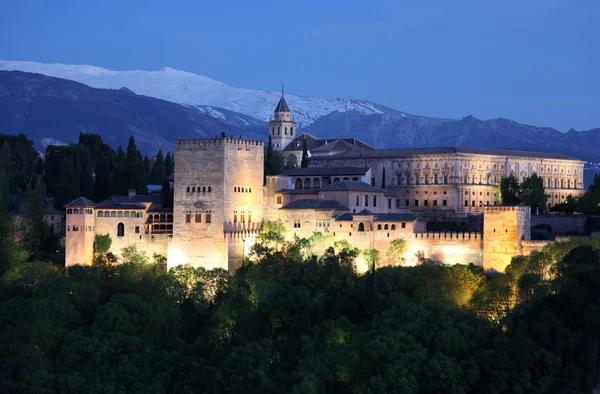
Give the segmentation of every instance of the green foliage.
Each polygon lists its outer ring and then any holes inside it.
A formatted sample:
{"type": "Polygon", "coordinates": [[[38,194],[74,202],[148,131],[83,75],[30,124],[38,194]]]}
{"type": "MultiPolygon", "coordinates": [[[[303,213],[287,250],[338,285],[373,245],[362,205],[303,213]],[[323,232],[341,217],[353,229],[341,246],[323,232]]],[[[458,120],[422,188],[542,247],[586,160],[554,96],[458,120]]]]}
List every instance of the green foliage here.
{"type": "Polygon", "coordinates": [[[94,244],[94,251],[96,254],[105,255],[108,251],[110,248],[112,244],[112,240],[109,234],[97,234],[95,235],[94,244]]]}
{"type": "Polygon", "coordinates": [[[269,135],[269,140],[266,149],[264,170],[265,172],[265,176],[270,175],[278,175],[282,173],[285,169],[285,158],[282,152],[274,150],[272,144],[271,138],[269,135]]]}
{"type": "Polygon", "coordinates": [[[555,205],[550,208],[550,212],[554,212],[566,214],[572,214],[579,209],[580,205],[579,201],[571,195],[568,195],[565,200],[561,203],[555,205]]]}
{"type": "Polygon", "coordinates": [[[151,184],[161,185],[164,183],[168,176],[166,172],[164,160],[162,150],[159,150],[158,152],[152,168],[152,172],[150,180],[151,184]]]}
{"type": "Polygon", "coordinates": [[[307,168],[308,166],[308,160],[309,156],[308,155],[307,144],[306,139],[304,139],[303,144],[303,151],[301,161],[301,168],[307,168]]]}
{"type": "Polygon", "coordinates": [[[26,240],[30,250],[34,252],[35,256],[39,257],[42,244],[45,242],[50,233],[48,226],[44,220],[44,211],[47,205],[46,198],[46,191],[45,184],[41,181],[37,181],[29,187],[26,193],[26,200],[25,204],[26,212],[26,218],[28,231],[26,240]]]}
{"type": "Polygon", "coordinates": [[[137,247],[133,246],[122,248],[121,253],[122,262],[125,264],[148,264],[149,259],[145,251],[138,251],[137,247]]]}
{"type": "Polygon", "coordinates": [[[403,238],[398,238],[391,241],[388,249],[385,256],[386,264],[394,266],[399,265],[404,265],[405,261],[404,254],[407,249],[407,241],[403,238]]]}
{"type": "Polygon", "coordinates": [[[296,155],[292,154],[291,154],[287,156],[286,163],[284,169],[285,170],[287,171],[288,170],[294,169],[298,167],[298,164],[296,155]]]}
{"type": "Polygon", "coordinates": [[[256,236],[255,243],[262,246],[279,248],[278,247],[285,242],[285,226],[281,220],[275,221],[268,221],[264,223],[261,232],[256,236]]]}
{"type": "Polygon", "coordinates": [[[547,196],[546,196],[542,178],[535,173],[534,173],[523,181],[520,185],[519,194],[519,198],[523,204],[529,206],[532,212],[546,212],[546,202],[547,196]]]}
{"type": "Polygon", "coordinates": [[[496,186],[494,193],[498,196],[499,201],[501,205],[517,205],[521,203],[521,201],[519,197],[520,193],[519,183],[513,173],[508,177],[502,177],[496,186]]]}

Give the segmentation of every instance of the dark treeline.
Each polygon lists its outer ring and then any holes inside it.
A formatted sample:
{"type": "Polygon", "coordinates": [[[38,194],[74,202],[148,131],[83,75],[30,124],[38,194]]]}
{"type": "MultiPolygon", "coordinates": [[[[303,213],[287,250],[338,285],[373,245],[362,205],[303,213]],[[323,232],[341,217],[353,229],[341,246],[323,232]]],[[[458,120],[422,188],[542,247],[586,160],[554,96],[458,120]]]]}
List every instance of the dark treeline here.
{"type": "Polygon", "coordinates": [[[120,393],[410,393],[548,393],[589,392],[598,382],[600,331],[600,239],[557,244],[531,256],[515,259],[505,274],[488,277],[477,267],[460,266],[384,267],[359,276],[352,261],[361,257],[358,251],[341,242],[317,256],[311,240],[282,241],[273,231],[263,233],[253,249],[254,264],[247,263],[231,277],[226,271],[179,266],[167,272],[164,257],[150,258],[130,247],[123,251],[120,265],[98,250],[95,266],[60,269],[50,263],[16,261],[0,280],[0,352],[3,356],[0,386],[5,392],[120,393]]]}
{"type": "Polygon", "coordinates": [[[48,193],[56,197],[55,205],[59,210],[67,203],[80,196],[84,196],[97,202],[112,195],[126,195],[129,190],[134,190],[139,194],[148,194],[147,185],[153,184],[163,185],[169,175],[173,173],[174,163],[170,152],[164,157],[160,149],[155,157],[150,158],[139,151],[132,135],[125,150],[120,146],[115,150],[103,142],[99,135],[89,134],[81,134],[78,144],[66,146],[49,146],[46,153],[44,171],[44,180],[47,186],[48,193]]]}

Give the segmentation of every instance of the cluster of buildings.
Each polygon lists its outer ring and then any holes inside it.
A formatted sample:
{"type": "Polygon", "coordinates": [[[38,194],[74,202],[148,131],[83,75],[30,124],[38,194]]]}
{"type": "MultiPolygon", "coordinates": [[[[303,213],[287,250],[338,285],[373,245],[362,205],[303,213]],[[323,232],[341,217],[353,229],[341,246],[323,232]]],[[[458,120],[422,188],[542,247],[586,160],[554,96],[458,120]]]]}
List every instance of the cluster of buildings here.
{"type": "Polygon", "coordinates": [[[124,246],[135,246],[151,255],[155,253],[166,256],[169,268],[181,264],[234,270],[240,265],[265,221],[281,220],[290,236],[309,237],[318,231],[332,242],[343,240],[360,249],[376,249],[385,254],[394,239],[407,239],[406,264],[427,261],[449,264],[479,264],[486,269],[503,270],[513,256],[540,248],[542,243],[530,240],[530,212],[528,207],[501,207],[493,189],[501,177],[513,174],[521,181],[535,173],[542,177],[550,206],[562,202],[569,194],[577,197],[583,193],[583,162],[561,154],[453,147],[432,148],[378,149],[356,139],[318,139],[306,134],[299,135],[292,114],[283,95],[269,123],[269,131],[274,149],[282,152],[289,161],[293,155],[299,164],[305,144],[310,156],[309,166],[264,179],[264,142],[238,139],[177,140],[175,146],[175,171],[171,179],[174,197],[173,208],[162,207],[159,195],[142,196],[131,193],[127,196],[114,197],[95,203],[82,196],[66,206],[66,265],[89,264],[93,258],[93,243],[96,234],[109,234],[112,239],[111,249],[117,255],[124,246]],[[483,232],[427,233],[426,218],[466,216],[470,214],[484,215],[483,232]]]}

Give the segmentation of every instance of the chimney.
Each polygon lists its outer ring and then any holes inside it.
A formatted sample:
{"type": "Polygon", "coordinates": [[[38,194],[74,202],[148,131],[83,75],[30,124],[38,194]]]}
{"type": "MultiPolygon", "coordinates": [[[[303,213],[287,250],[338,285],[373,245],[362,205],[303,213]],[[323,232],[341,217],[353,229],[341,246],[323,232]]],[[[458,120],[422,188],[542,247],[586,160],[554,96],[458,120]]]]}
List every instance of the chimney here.
{"type": "Polygon", "coordinates": [[[136,195],[136,190],[134,189],[128,189],[128,197],[132,197],[136,195]]]}

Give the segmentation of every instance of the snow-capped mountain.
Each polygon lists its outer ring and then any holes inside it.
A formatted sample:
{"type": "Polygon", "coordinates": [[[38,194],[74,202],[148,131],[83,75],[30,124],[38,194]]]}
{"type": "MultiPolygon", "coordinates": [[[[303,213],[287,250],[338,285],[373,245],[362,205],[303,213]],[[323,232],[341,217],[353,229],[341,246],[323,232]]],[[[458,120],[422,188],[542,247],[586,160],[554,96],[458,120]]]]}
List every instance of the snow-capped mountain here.
{"type": "MultiPolygon", "coordinates": [[[[95,88],[119,89],[124,87],[138,94],[157,98],[177,103],[198,106],[214,106],[251,116],[267,122],[281,95],[281,92],[270,92],[234,87],[207,77],[166,67],[157,71],[132,70],[128,71],[116,71],[88,65],[48,64],[24,61],[0,61],[0,70],[16,70],[42,74],[76,81],[95,88]]],[[[383,114],[387,108],[370,102],[347,99],[308,98],[286,93],[286,98],[300,127],[306,127],[322,116],[335,112],[354,112],[365,115],[383,114]]]]}

